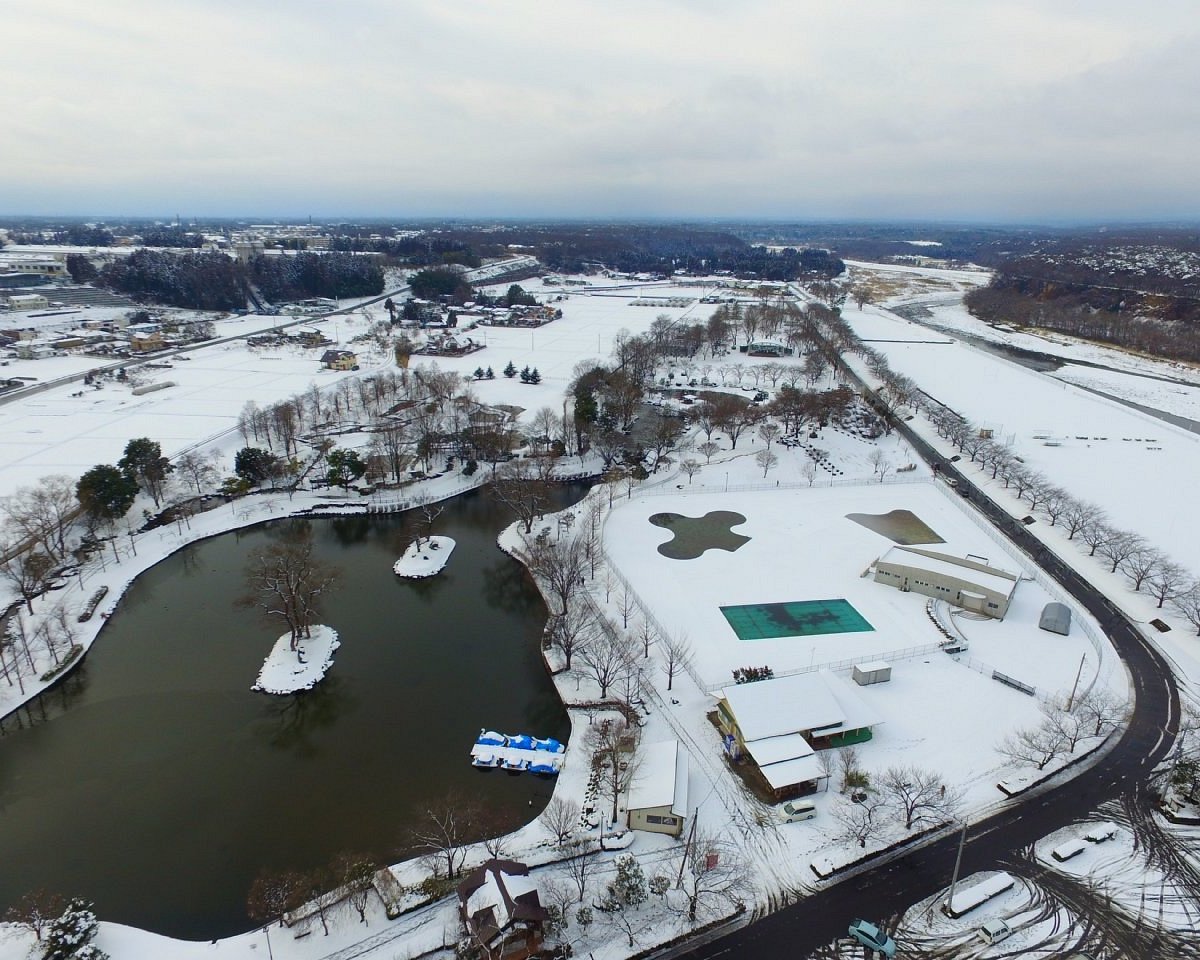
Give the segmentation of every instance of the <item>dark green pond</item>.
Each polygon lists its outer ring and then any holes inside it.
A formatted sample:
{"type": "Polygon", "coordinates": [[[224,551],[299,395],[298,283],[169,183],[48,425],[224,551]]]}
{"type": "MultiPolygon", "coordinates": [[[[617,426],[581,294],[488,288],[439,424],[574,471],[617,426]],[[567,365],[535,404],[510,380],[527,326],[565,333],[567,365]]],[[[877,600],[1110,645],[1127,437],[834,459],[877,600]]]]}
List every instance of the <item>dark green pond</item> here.
{"type": "MultiPolygon", "coordinates": [[[[546,610],[523,568],[494,546],[507,515],[480,492],[450,501],[433,531],[458,541],[451,562],[441,576],[425,581],[400,581],[390,570],[406,541],[403,516],[311,520],[319,555],[342,572],[322,619],[339,630],[341,646],[326,680],[312,693],[278,698],[249,691],[279,628],[234,605],[248,556],[279,533],[279,522],[195,544],[157,565],[133,584],[82,666],[66,683],[3,724],[0,751],[0,909],[38,887],[95,900],[101,917],[181,937],[205,940],[250,928],[244,907],[248,887],[261,867],[311,869],[350,849],[390,859],[402,848],[418,805],[441,803],[451,791],[472,795],[492,812],[496,833],[528,821],[544,807],[554,783],[533,777],[477,772],[467,758],[480,727],[566,739],[567,718],[537,653],[546,610]]],[[[577,487],[560,491],[560,507],[582,495],[577,487]]]]}

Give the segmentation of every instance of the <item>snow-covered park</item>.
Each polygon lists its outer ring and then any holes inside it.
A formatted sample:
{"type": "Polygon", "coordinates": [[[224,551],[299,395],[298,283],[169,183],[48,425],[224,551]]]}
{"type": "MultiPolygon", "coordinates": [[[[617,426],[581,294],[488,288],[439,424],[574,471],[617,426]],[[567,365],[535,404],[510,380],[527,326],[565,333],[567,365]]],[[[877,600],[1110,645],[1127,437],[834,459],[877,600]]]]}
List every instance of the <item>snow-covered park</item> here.
{"type": "MultiPolygon", "coordinates": [[[[590,503],[602,521],[603,557],[581,587],[615,632],[632,636],[649,621],[658,635],[636,663],[638,735],[643,746],[676,740],[687,758],[688,814],[706,834],[732,844],[745,871],[745,901],[753,907],[813,884],[813,863],[845,865],[905,837],[904,825],[890,824],[857,850],[844,825],[845,800],[831,775],[815,797],[816,819],[784,824],[777,808],[750,797],[724,758],[722,739],[708,717],[738,668],[769,666],[777,677],[826,670],[846,684],[854,664],[888,662],[892,679],[856,691],[879,719],[870,740],[857,746],[860,766],[875,775],[894,765],[936,771],[969,819],[1005,801],[997,782],[1038,775],[999,749],[1005,737],[1039,722],[1047,705],[1093,689],[1126,699],[1126,673],[1094,623],[926,468],[893,472],[917,460],[895,435],[869,438],[830,425],[795,445],[749,434],[733,450],[725,437],[687,473],[674,463],[640,483],[601,485],[567,516],[538,518],[542,536],[563,538],[582,532],[590,503]],[[936,533],[935,548],[1009,571],[1018,578],[1010,610],[1002,620],[971,617],[875,581],[870,568],[896,542],[873,523],[900,510],[936,533]],[[740,641],[720,607],[833,599],[846,600],[870,626],[855,632],[740,641]],[[740,542],[683,560],[659,551],[673,534],[651,518],[665,513],[696,519],[715,513],[741,515],[728,529],[740,542]],[[1050,601],[1069,602],[1075,622],[1066,637],[1038,628],[1039,615],[1050,601]],[[667,638],[687,640],[691,668],[674,674],[664,661],[667,638]],[[887,457],[893,471],[879,481],[876,454],[887,457]],[[778,459],[767,467],[755,456],[769,446],[778,459]],[[960,653],[939,648],[949,636],[960,653]],[[993,679],[998,672],[1026,689],[993,679]]],[[[879,307],[845,310],[858,333],[940,401],[997,430],[1022,456],[1198,570],[1200,555],[1188,538],[1181,478],[1200,465],[1200,438],[1097,396],[932,334],[879,307]]],[[[130,437],[153,436],[168,454],[196,446],[230,456],[239,413],[248,401],[263,404],[391,367],[390,355],[365,347],[359,374],[322,371],[311,355],[226,344],[197,349],[162,373],[178,386],[139,398],[112,384],[98,391],[61,388],[9,404],[0,431],[0,495],[54,472],[77,475],[97,462],[114,461],[130,437]]],[[[436,365],[469,377],[477,367],[538,367],[538,385],[499,376],[470,384],[480,402],[520,408],[525,425],[540,407],[558,408],[579,361],[606,357],[620,338],[645,331],[659,314],[702,323],[712,311],[694,288],[644,283],[620,291],[561,287],[563,318],[538,329],[477,327],[486,350],[436,365]],[[672,297],[685,305],[640,307],[638,299],[672,297]]],[[[189,944],[102,922],[96,943],[115,957],[248,957],[413,956],[450,950],[459,929],[454,898],[419,907],[414,892],[428,865],[413,861],[390,868],[414,909],[388,921],[378,897],[370,899],[363,927],[348,909],[326,936],[314,916],[209,944],[189,944]]],[[[122,562],[86,568],[70,598],[75,610],[101,585],[110,588],[95,620],[76,629],[76,642],[87,649],[133,576],[176,548],[204,535],[316,506],[352,514],[371,501],[307,493],[256,497],[135,537],[122,562]]],[[[597,704],[611,698],[583,661],[566,671],[553,649],[546,654],[574,727],[554,797],[582,808],[571,837],[593,843],[601,832],[589,730],[623,716],[597,704]]],[[[567,923],[567,937],[578,955],[614,960],[692,929],[672,894],[650,898],[623,922],[567,923]]],[[[504,841],[503,855],[529,863],[542,890],[566,889],[575,879],[546,821],[535,820],[504,841]]],[[[681,868],[680,842],[664,835],[624,832],[608,845],[628,849],[651,877],[681,868]]],[[[435,535],[413,545],[393,568],[401,576],[432,576],[450,560],[454,542],[435,535]]],[[[258,682],[266,690],[296,689],[320,677],[296,674],[298,659],[283,636],[258,682]]],[[[333,628],[316,628],[302,659],[315,670],[327,668],[338,642],[333,628]]],[[[922,936],[970,941],[975,926],[926,921],[922,936]]],[[[477,483],[450,474],[424,483],[422,496],[436,497],[477,483]]],[[[380,307],[338,321],[343,341],[381,318],[380,307]]],[[[1128,844],[1120,836],[1085,863],[1111,871],[1128,844]]],[[[597,855],[595,890],[615,877],[620,850],[597,855]]],[[[1023,886],[996,909],[1017,918],[1037,894],[1023,886]]],[[[1,960],[25,955],[30,938],[18,934],[0,942],[1,960]]],[[[500,538],[503,548],[518,553],[526,543],[515,525],[500,538]]],[[[1037,945],[1040,914],[1014,943],[1037,945]]],[[[905,930],[917,932],[929,905],[915,905],[905,930]]],[[[475,845],[465,855],[470,868],[495,852],[475,845]]],[[[954,297],[979,276],[950,277],[954,297]]],[[[1085,736],[1079,754],[1101,745],[1085,736]]],[[[725,902],[706,919],[732,912],[725,902]]]]}

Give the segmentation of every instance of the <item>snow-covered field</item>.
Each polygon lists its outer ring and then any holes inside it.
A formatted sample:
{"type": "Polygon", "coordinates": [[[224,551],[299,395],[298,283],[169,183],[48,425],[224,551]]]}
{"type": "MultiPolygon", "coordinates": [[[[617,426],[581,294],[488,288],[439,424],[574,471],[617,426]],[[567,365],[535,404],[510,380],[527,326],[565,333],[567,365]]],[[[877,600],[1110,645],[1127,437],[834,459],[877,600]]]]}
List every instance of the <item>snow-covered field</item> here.
{"type": "Polygon", "coordinates": [[[1042,471],[1077,496],[1103,506],[1117,526],[1137,532],[1192,570],[1200,570],[1200,547],[1182,519],[1188,515],[1189,501],[1182,479],[1200,472],[1200,436],[1109,400],[947,338],[934,336],[926,329],[869,305],[864,312],[847,308],[845,315],[859,335],[886,356],[893,369],[912,378],[932,397],[980,425],[992,428],[1032,468],[1042,471]]]}

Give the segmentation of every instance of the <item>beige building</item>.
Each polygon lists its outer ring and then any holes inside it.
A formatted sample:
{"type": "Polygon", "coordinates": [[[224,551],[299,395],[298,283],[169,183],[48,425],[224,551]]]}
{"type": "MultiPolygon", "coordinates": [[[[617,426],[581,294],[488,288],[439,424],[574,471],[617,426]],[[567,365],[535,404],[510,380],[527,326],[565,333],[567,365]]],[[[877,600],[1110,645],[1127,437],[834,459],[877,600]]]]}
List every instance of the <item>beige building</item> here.
{"type": "Polygon", "coordinates": [[[1000,619],[1006,615],[1019,579],[1018,575],[990,565],[982,558],[961,557],[913,547],[896,546],[891,548],[877,560],[874,566],[874,580],[900,589],[943,600],[969,611],[1000,619]]]}
{"type": "Polygon", "coordinates": [[[12,294],[7,297],[8,309],[16,311],[26,311],[44,309],[48,306],[49,301],[45,296],[38,294],[12,294]]]}
{"type": "Polygon", "coordinates": [[[687,754],[676,739],[647,745],[642,748],[639,764],[630,785],[627,805],[629,825],[631,829],[668,834],[677,837],[682,833],[687,814],[688,794],[688,771],[687,754]]]}

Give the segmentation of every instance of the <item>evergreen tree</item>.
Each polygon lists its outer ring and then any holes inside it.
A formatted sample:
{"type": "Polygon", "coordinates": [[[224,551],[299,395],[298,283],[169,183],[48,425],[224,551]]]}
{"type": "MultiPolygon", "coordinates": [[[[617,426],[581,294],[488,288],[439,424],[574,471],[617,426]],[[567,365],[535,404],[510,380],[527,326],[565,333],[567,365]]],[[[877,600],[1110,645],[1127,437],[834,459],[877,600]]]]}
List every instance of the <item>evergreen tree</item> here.
{"type": "Polygon", "coordinates": [[[112,465],[97,465],[85,473],[76,484],[76,495],[85,513],[93,521],[110,522],[124,516],[129,510],[137,496],[138,483],[123,471],[112,465]]]}
{"type": "Polygon", "coordinates": [[[486,379],[491,380],[495,380],[495,374],[493,369],[490,365],[486,370],[486,379]]]}
{"type": "Polygon", "coordinates": [[[517,370],[513,362],[510,360],[502,372],[504,376],[511,379],[517,375],[517,370]]]}

